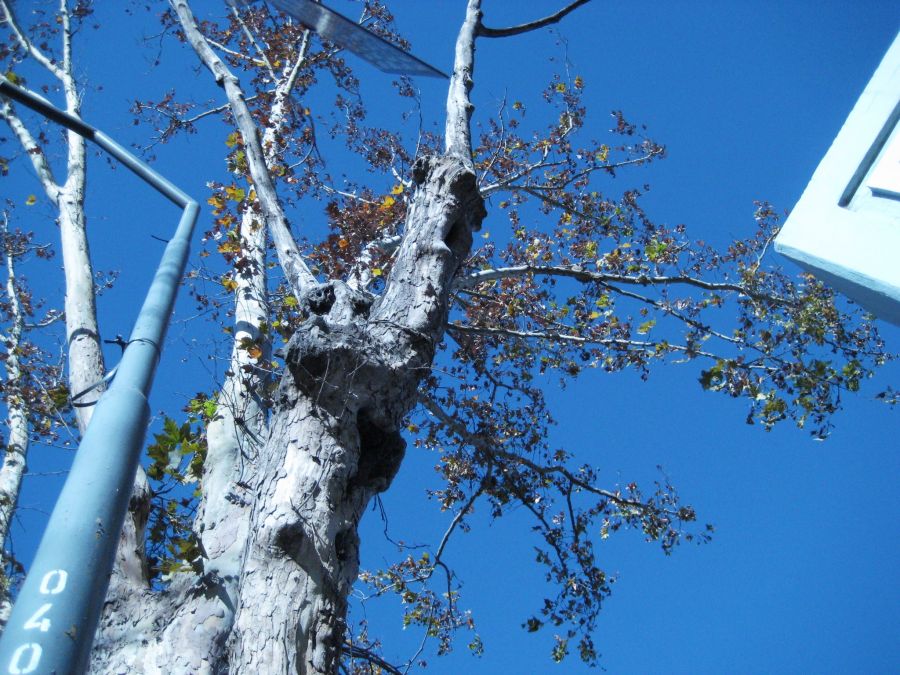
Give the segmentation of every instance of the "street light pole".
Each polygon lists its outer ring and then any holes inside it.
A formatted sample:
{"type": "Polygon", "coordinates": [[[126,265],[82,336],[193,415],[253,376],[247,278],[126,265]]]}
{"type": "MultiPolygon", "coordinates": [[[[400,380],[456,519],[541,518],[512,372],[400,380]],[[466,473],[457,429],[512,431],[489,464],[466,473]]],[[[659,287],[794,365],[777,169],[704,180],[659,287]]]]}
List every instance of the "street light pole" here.
{"type": "Polygon", "coordinates": [[[109,582],[119,535],[127,510],[149,418],[148,396],[189,252],[190,241],[199,210],[198,203],[106,135],[81,120],[58,109],[40,97],[0,77],[0,95],[13,99],[95,143],[183,210],[174,236],[168,243],[110,387],[99,400],[26,579],[18,595],[8,623],[0,641],[0,673],[23,675],[31,673],[79,673],[86,670],[95,631],[109,582]]]}

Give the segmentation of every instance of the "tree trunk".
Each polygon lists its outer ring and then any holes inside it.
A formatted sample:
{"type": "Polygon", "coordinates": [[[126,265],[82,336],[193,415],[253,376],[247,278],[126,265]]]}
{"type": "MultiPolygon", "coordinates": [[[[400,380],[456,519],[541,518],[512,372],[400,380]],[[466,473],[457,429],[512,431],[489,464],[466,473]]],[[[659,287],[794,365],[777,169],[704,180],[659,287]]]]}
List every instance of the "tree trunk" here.
{"type": "Polygon", "coordinates": [[[470,248],[472,228],[477,228],[485,212],[472,175],[456,157],[421,161],[416,168],[417,191],[407,221],[407,231],[384,296],[373,306],[369,298],[337,281],[318,287],[302,299],[309,318],[291,340],[286,354],[287,370],[280,387],[276,410],[256,491],[259,496],[252,515],[252,539],[242,571],[239,592],[240,603],[230,646],[230,672],[288,672],[335,673],[343,639],[346,598],[358,574],[358,523],[372,496],[388,488],[402,460],[405,444],[399,434],[403,419],[415,403],[418,383],[429,368],[445,325],[450,281],[470,248]]]}
{"type": "Polygon", "coordinates": [[[472,174],[457,157],[420,160],[413,174],[418,186],[409,211],[405,234],[384,294],[377,301],[337,280],[315,287],[300,299],[308,318],[290,340],[269,434],[259,459],[257,478],[242,497],[254,500],[249,527],[250,535],[236,586],[236,617],[226,645],[222,645],[221,621],[232,600],[215,570],[200,577],[183,577],[174,588],[155,598],[149,592],[111,598],[94,651],[93,669],[98,672],[139,671],[261,673],[277,672],[334,673],[341,653],[347,597],[358,572],[358,522],[372,497],[389,486],[403,457],[405,444],[399,433],[403,419],[415,403],[418,383],[428,371],[445,326],[451,280],[470,249],[472,230],[479,227],[485,211],[472,174]]]}
{"type": "MultiPolygon", "coordinates": [[[[24,313],[20,303],[16,283],[14,256],[6,241],[7,229],[6,214],[3,213],[2,230],[7,276],[5,292],[12,320],[11,330],[0,338],[6,345],[5,378],[8,433],[0,475],[0,565],[4,571],[12,561],[5,547],[13,517],[16,510],[23,478],[26,471],[26,462],[29,445],[29,429],[26,405],[21,389],[23,375],[20,359],[20,350],[24,327],[24,313]]],[[[4,583],[0,591],[0,631],[7,624],[12,607],[10,596],[10,580],[4,576],[4,583]]]]}
{"type": "MultiPolygon", "coordinates": [[[[480,227],[485,211],[472,166],[468,127],[475,33],[480,19],[479,0],[471,0],[461,35],[448,108],[447,155],[418,160],[413,170],[414,190],[401,240],[382,295],[377,298],[337,280],[319,285],[283,239],[286,225],[276,198],[265,191],[267,174],[255,175],[263,162],[250,154],[259,141],[238,83],[206,43],[185,0],[173,3],[189,42],[226,92],[250,157],[255,188],[283,268],[307,318],[288,343],[283,374],[265,440],[250,472],[240,473],[241,452],[226,441],[207,458],[198,531],[205,551],[204,575],[183,575],[164,593],[153,596],[148,591],[110,596],[95,646],[91,668],[96,672],[337,673],[344,637],[348,595],[357,577],[359,561],[358,523],[372,497],[390,486],[406,450],[399,429],[417,400],[418,384],[428,373],[446,324],[452,280],[471,249],[472,232],[480,227]]],[[[239,425],[232,413],[210,429],[212,444],[239,425]]]]}

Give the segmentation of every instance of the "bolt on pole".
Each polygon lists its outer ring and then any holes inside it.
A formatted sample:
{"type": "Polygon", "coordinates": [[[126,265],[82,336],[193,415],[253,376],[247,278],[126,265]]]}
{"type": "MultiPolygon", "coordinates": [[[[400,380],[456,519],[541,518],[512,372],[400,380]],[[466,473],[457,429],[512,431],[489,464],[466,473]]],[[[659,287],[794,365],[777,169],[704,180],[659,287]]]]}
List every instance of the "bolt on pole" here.
{"type": "Polygon", "coordinates": [[[99,401],[58,500],[0,642],[0,673],[23,675],[33,673],[81,673],[87,669],[91,647],[108,586],[121,528],[125,517],[149,419],[148,396],[189,252],[190,241],[199,211],[199,204],[102,132],[55,107],[42,98],[0,77],[0,95],[17,101],[98,145],[183,210],[176,232],[167,245],[111,384],[99,401]]]}

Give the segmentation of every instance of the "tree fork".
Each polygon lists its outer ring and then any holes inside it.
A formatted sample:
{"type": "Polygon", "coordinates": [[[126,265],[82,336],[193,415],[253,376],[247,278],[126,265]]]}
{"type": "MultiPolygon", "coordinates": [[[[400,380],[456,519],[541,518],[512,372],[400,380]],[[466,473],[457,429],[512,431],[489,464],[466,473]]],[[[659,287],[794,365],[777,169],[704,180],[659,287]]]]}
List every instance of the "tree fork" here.
{"type": "Polygon", "coordinates": [[[371,297],[336,280],[313,288],[300,299],[308,318],[291,339],[286,350],[287,368],[281,383],[266,456],[256,490],[259,497],[252,515],[253,536],[241,576],[238,611],[228,659],[231,672],[276,672],[285,668],[303,673],[334,673],[338,667],[345,629],[346,600],[359,570],[358,522],[373,496],[389,487],[403,458],[405,444],[399,432],[403,419],[416,402],[417,386],[429,368],[446,323],[451,282],[470,249],[473,232],[486,214],[472,174],[459,157],[420,159],[413,174],[417,186],[401,246],[383,296],[373,306],[371,297]]]}

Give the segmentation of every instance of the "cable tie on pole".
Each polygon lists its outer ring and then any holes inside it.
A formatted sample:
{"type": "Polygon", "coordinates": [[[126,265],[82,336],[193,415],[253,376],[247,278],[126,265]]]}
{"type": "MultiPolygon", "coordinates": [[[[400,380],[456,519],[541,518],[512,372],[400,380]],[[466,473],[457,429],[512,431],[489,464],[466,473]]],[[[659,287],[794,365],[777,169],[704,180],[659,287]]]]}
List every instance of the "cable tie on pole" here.
{"type": "MultiPolygon", "coordinates": [[[[96,404],[98,400],[82,403],[77,403],[78,399],[101,386],[111,381],[115,375],[118,365],[111,370],[100,380],[70,398],[70,402],[73,407],[89,407],[96,404]]],[[[113,341],[105,341],[109,343],[113,341]]]]}

